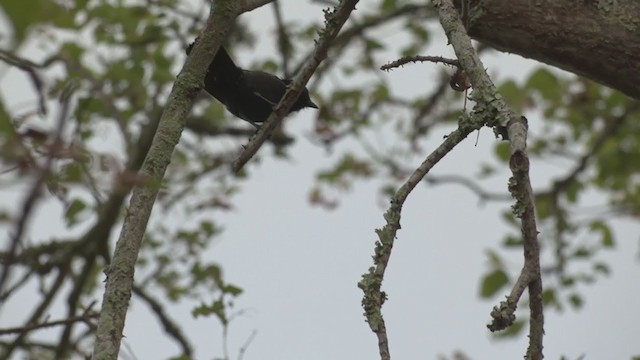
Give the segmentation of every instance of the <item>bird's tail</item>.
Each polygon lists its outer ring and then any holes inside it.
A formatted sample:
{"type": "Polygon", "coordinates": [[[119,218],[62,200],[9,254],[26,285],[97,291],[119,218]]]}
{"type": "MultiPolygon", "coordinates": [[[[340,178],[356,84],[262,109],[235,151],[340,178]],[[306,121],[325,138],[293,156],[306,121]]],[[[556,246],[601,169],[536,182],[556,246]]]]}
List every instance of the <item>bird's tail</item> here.
{"type": "Polygon", "coordinates": [[[231,58],[226,50],[222,45],[220,47],[212,63],[215,69],[216,68],[223,71],[234,71],[234,69],[239,69],[231,58]]]}
{"type": "MultiPolygon", "coordinates": [[[[236,78],[242,75],[242,70],[238,68],[224,47],[221,45],[211,64],[208,70],[217,76],[221,76],[228,79],[236,78]]],[[[196,40],[187,47],[186,51],[187,55],[189,55],[193,47],[198,40],[196,37],[196,40]]]]}

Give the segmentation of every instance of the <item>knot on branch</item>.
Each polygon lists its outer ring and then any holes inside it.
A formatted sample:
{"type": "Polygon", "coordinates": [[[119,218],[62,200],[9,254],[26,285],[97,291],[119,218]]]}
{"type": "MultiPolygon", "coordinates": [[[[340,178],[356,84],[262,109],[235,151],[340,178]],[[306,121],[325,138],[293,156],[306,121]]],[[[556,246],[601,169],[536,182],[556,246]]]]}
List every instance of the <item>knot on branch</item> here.
{"type": "Polygon", "coordinates": [[[528,173],[529,167],[529,160],[524,150],[519,149],[514,151],[510,158],[509,163],[510,170],[514,173],[528,173]]]}
{"type": "Polygon", "coordinates": [[[493,319],[492,323],[487,325],[488,329],[493,332],[503,330],[512,325],[515,321],[516,317],[514,313],[518,305],[508,299],[506,301],[502,301],[499,305],[494,307],[490,314],[493,319]]]}

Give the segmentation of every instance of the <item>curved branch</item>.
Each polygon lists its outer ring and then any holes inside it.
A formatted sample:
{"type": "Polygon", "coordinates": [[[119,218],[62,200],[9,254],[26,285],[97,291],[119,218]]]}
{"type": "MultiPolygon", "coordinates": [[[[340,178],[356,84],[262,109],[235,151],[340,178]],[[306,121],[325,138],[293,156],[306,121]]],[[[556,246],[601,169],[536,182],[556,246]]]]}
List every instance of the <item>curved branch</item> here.
{"type": "Polygon", "coordinates": [[[168,316],[160,303],[144,291],[141,287],[134,285],[133,288],[133,293],[149,305],[151,309],[156,315],[163,326],[165,332],[175,339],[181,346],[183,354],[189,358],[191,358],[193,351],[192,347],[188,340],[184,335],[178,325],[172,320],[168,316]]]}
{"type": "MultiPolygon", "coordinates": [[[[468,35],[457,10],[454,8],[452,0],[434,0],[439,13],[440,20],[444,30],[462,66],[468,74],[473,87],[472,97],[482,103],[476,104],[483,112],[487,112],[488,108],[494,108],[496,118],[491,124],[500,125],[507,119],[506,129],[502,126],[496,126],[498,131],[509,140],[511,158],[509,164],[513,175],[509,182],[509,190],[516,200],[513,210],[516,215],[521,218],[521,228],[524,240],[524,264],[522,273],[527,273],[521,277],[525,281],[519,282],[520,286],[524,283],[528,284],[530,305],[530,320],[529,345],[525,358],[532,360],[540,360],[544,357],[542,351],[543,347],[544,323],[542,298],[543,292],[540,271],[540,253],[537,238],[538,233],[536,224],[533,193],[529,176],[529,160],[526,151],[527,123],[525,117],[516,117],[502,97],[498,96],[497,91],[472,46],[468,35]]],[[[517,300],[512,299],[505,306],[509,306],[514,309],[517,304],[517,300]]],[[[521,293],[520,288],[511,293],[521,293]]]]}

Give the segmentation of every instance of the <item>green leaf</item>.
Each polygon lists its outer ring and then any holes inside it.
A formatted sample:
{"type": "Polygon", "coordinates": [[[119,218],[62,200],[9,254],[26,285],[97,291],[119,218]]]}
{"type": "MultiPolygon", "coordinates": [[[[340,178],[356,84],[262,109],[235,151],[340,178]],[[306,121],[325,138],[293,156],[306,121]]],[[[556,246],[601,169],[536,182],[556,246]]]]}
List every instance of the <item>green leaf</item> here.
{"type": "Polygon", "coordinates": [[[388,87],[382,83],[377,85],[371,94],[372,102],[375,102],[383,100],[388,100],[390,96],[388,87]]]}
{"type": "Polygon", "coordinates": [[[509,235],[504,238],[504,239],[502,243],[503,246],[509,248],[513,248],[515,247],[520,248],[523,244],[523,240],[521,236],[517,236],[509,235]]]}
{"type": "Polygon", "coordinates": [[[508,162],[510,155],[509,145],[508,142],[500,142],[495,146],[494,150],[497,157],[501,160],[505,162],[508,162]]]}
{"type": "Polygon", "coordinates": [[[556,210],[555,200],[552,196],[548,195],[542,195],[535,198],[535,208],[537,216],[541,219],[546,219],[550,216],[553,215],[556,210]]]}
{"type": "Polygon", "coordinates": [[[16,43],[21,43],[27,35],[27,33],[31,27],[37,24],[49,23],[62,28],[75,28],[75,15],[79,7],[77,3],[75,7],[62,6],[57,2],[49,0],[30,0],[26,1],[18,0],[5,0],[0,6],[12,26],[15,37],[16,43]]]}
{"type": "Polygon", "coordinates": [[[385,48],[383,44],[382,43],[375,40],[375,39],[368,38],[365,42],[366,49],[369,51],[378,50],[384,49],[385,48]]]}
{"type": "Polygon", "coordinates": [[[237,286],[231,284],[227,284],[221,289],[223,293],[228,294],[233,296],[237,296],[241,294],[244,290],[241,288],[237,286]]]}
{"type": "Polygon", "coordinates": [[[215,301],[209,305],[203,303],[192,310],[192,316],[196,318],[200,316],[204,316],[215,315],[223,324],[227,324],[227,319],[225,313],[225,306],[223,301],[224,300],[220,299],[215,301]]]}
{"type": "Polygon", "coordinates": [[[590,231],[600,233],[601,237],[601,243],[604,247],[609,248],[613,247],[615,244],[614,238],[611,230],[609,226],[604,222],[600,220],[593,220],[590,225],[590,231]]]}
{"type": "Polygon", "coordinates": [[[506,273],[502,269],[498,269],[488,274],[483,278],[481,286],[480,295],[483,298],[488,298],[494,295],[509,283],[509,279],[506,273]]]}
{"type": "Polygon", "coordinates": [[[494,268],[498,268],[503,266],[503,261],[499,254],[496,251],[489,249],[485,251],[485,254],[488,258],[489,264],[494,268]]]}
{"type": "Polygon", "coordinates": [[[414,19],[410,19],[410,21],[405,25],[405,29],[409,31],[413,35],[424,44],[428,43],[430,34],[426,27],[423,26],[424,22],[420,21],[414,21],[414,19]]]}
{"type": "Polygon", "coordinates": [[[508,224],[517,227],[519,227],[519,222],[515,217],[511,211],[508,211],[504,210],[506,211],[502,211],[500,215],[503,220],[508,224]]]}
{"type": "Polygon", "coordinates": [[[572,254],[572,256],[576,258],[588,258],[592,256],[593,255],[593,251],[590,249],[586,247],[582,246],[579,246],[572,254]]]}
{"type": "Polygon", "coordinates": [[[498,333],[494,333],[496,338],[500,338],[502,339],[515,337],[521,333],[525,326],[525,321],[523,320],[516,320],[512,325],[503,331],[498,333]]]}
{"type": "Polygon", "coordinates": [[[543,291],[543,304],[546,306],[553,306],[560,310],[562,309],[562,306],[558,300],[556,292],[556,290],[552,288],[548,288],[543,291]]]}
{"type": "Polygon", "coordinates": [[[71,203],[66,210],[65,215],[65,219],[68,226],[74,226],[78,221],[78,217],[87,207],[85,202],[78,199],[74,199],[71,203]]]}
{"type": "Polygon", "coordinates": [[[208,278],[213,279],[215,283],[222,283],[222,270],[219,266],[210,264],[203,267],[201,264],[197,263],[192,267],[191,273],[193,274],[195,281],[202,281],[208,278]]]}
{"type": "Polygon", "coordinates": [[[527,89],[536,90],[539,92],[544,99],[552,101],[557,101],[561,98],[563,89],[557,77],[548,70],[543,68],[540,68],[531,74],[525,86],[527,89]]]}
{"type": "Polygon", "coordinates": [[[8,137],[16,135],[15,134],[15,129],[10,120],[10,116],[9,115],[6,111],[4,107],[4,103],[0,100],[0,136],[4,136],[8,137]]]}
{"type": "Polygon", "coordinates": [[[77,162],[73,162],[66,165],[62,167],[60,174],[60,181],[67,182],[75,183],[79,183],[82,181],[84,170],[81,163],[77,162]]]}
{"type": "Polygon", "coordinates": [[[397,6],[397,1],[395,0],[383,0],[381,4],[380,9],[384,12],[389,12],[395,10],[397,6]]]}
{"type": "Polygon", "coordinates": [[[594,271],[601,273],[605,275],[609,275],[611,272],[609,265],[605,263],[601,262],[596,262],[598,263],[594,263],[593,266],[594,271]]]}
{"type": "Polygon", "coordinates": [[[564,287],[570,287],[574,285],[575,285],[576,280],[574,277],[570,276],[565,276],[560,280],[560,284],[564,287]]]}
{"type": "Polygon", "coordinates": [[[584,301],[580,295],[576,293],[573,293],[569,295],[568,300],[569,302],[576,310],[582,307],[584,303],[584,301]]]}
{"type": "Polygon", "coordinates": [[[567,198],[571,203],[575,203],[578,199],[578,196],[584,187],[583,183],[578,181],[574,181],[570,182],[567,188],[565,193],[567,198]]]}
{"type": "Polygon", "coordinates": [[[173,357],[169,358],[169,360],[193,360],[193,358],[187,355],[179,355],[181,356],[173,357]]]}
{"type": "Polygon", "coordinates": [[[334,169],[320,172],[317,176],[318,180],[324,182],[342,187],[348,186],[348,175],[354,177],[367,178],[373,175],[374,169],[368,161],[357,159],[353,154],[345,154],[336,165],[334,169]]]}
{"type": "Polygon", "coordinates": [[[514,111],[519,112],[517,113],[523,112],[524,108],[526,91],[522,90],[515,81],[511,80],[507,80],[499,86],[498,91],[501,95],[502,94],[507,103],[513,107],[514,111]]]}

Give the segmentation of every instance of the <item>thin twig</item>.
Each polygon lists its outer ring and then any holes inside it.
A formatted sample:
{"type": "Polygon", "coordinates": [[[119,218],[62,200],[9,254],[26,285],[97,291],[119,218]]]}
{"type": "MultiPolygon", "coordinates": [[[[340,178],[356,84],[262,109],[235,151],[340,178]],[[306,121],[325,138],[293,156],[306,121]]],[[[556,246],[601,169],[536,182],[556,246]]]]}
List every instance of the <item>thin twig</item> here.
{"type": "Polygon", "coordinates": [[[35,69],[48,67],[55,62],[62,59],[56,54],[46,59],[41,63],[37,64],[29,60],[25,59],[5,50],[0,49],[0,60],[1,60],[22,70],[27,73],[35,89],[39,99],[38,104],[39,112],[42,116],[47,114],[47,109],[46,105],[44,83],[35,69]]]}
{"type": "Polygon", "coordinates": [[[170,318],[166,313],[162,305],[142,288],[134,284],[133,289],[134,294],[147,303],[162,325],[166,333],[176,340],[180,345],[184,356],[191,357],[193,353],[192,347],[188,340],[184,335],[178,324],[170,318]]]}
{"type": "Polygon", "coordinates": [[[61,106],[57,121],[53,139],[49,147],[46,157],[45,164],[37,169],[36,179],[28,193],[21,207],[21,214],[17,221],[12,239],[5,256],[0,277],[0,296],[2,296],[5,285],[8,280],[12,268],[12,264],[25,231],[26,225],[30,218],[37,202],[41,195],[41,190],[47,179],[54,161],[59,153],[63,142],[62,139],[63,133],[68,117],[72,88],[68,87],[62,93],[60,98],[61,106]]]}
{"type": "Polygon", "coordinates": [[[443,63],[455,67],[460,67],[459,60],[446,58],[439,56],[406,56],[394,61],[384,65],[380,67],[380,70],[388,71],[395,68],[400,67],[408,63],[421,62],[426,62],[443,63]]]}
{"type": "Polygon", "coordinates": [[[279,1],[277,0],[272,1],[272,6],[276,22],[278,35],[277,39],[277,43],[281,58],[282,62],[283,73],[285,78],[289,78],[291,75],[289,71],[289,55],[291,52],[291,45],[288,33],[283,19],[279,1]]]}
{"type": "Polygon", "coordinates": [[[382,360],[391,359],[385,323],[381,312],[381,308],[386,299],[386,293],[380,290],[396,237],[397,232],[400,228],[401,210],[409,194],[431,169],[458,144],[475,129],[469,126],[461,126],[446,137],[445,141],[429,155],[417,169],[413,172],[405,183],[399,188],[391,199],[391,205],[384,215],[386,223],[383,228],[375,230],[379,239],[376,243],[374,254],[374,267],[370,268],[368,272],[364,274],[358,285],[364,292],[362,303],[369,326],[378,338],[379,351],[382,360]]]}
{"type": "Polygon", "coordinates": [[[248,338],[238,351],[238,356],[237,360],[242,360],[246,351],[256,336],[258,331],[254,329],[248,338]]]}
{"type": "Polygon", "coordinates": [[[0,329],[0,335],[4,335],[26,333],[31,331],[38,330],[61,325],[67,325],[72,323],[83,322],[88,322],[93,319],[95,319],[100,315],[97,313],[85,313],[85,314],[78,316],[71,317],[64,319],[53,321],[48,321],[41,323],[32,324],[19,327],[0,329]]]}

